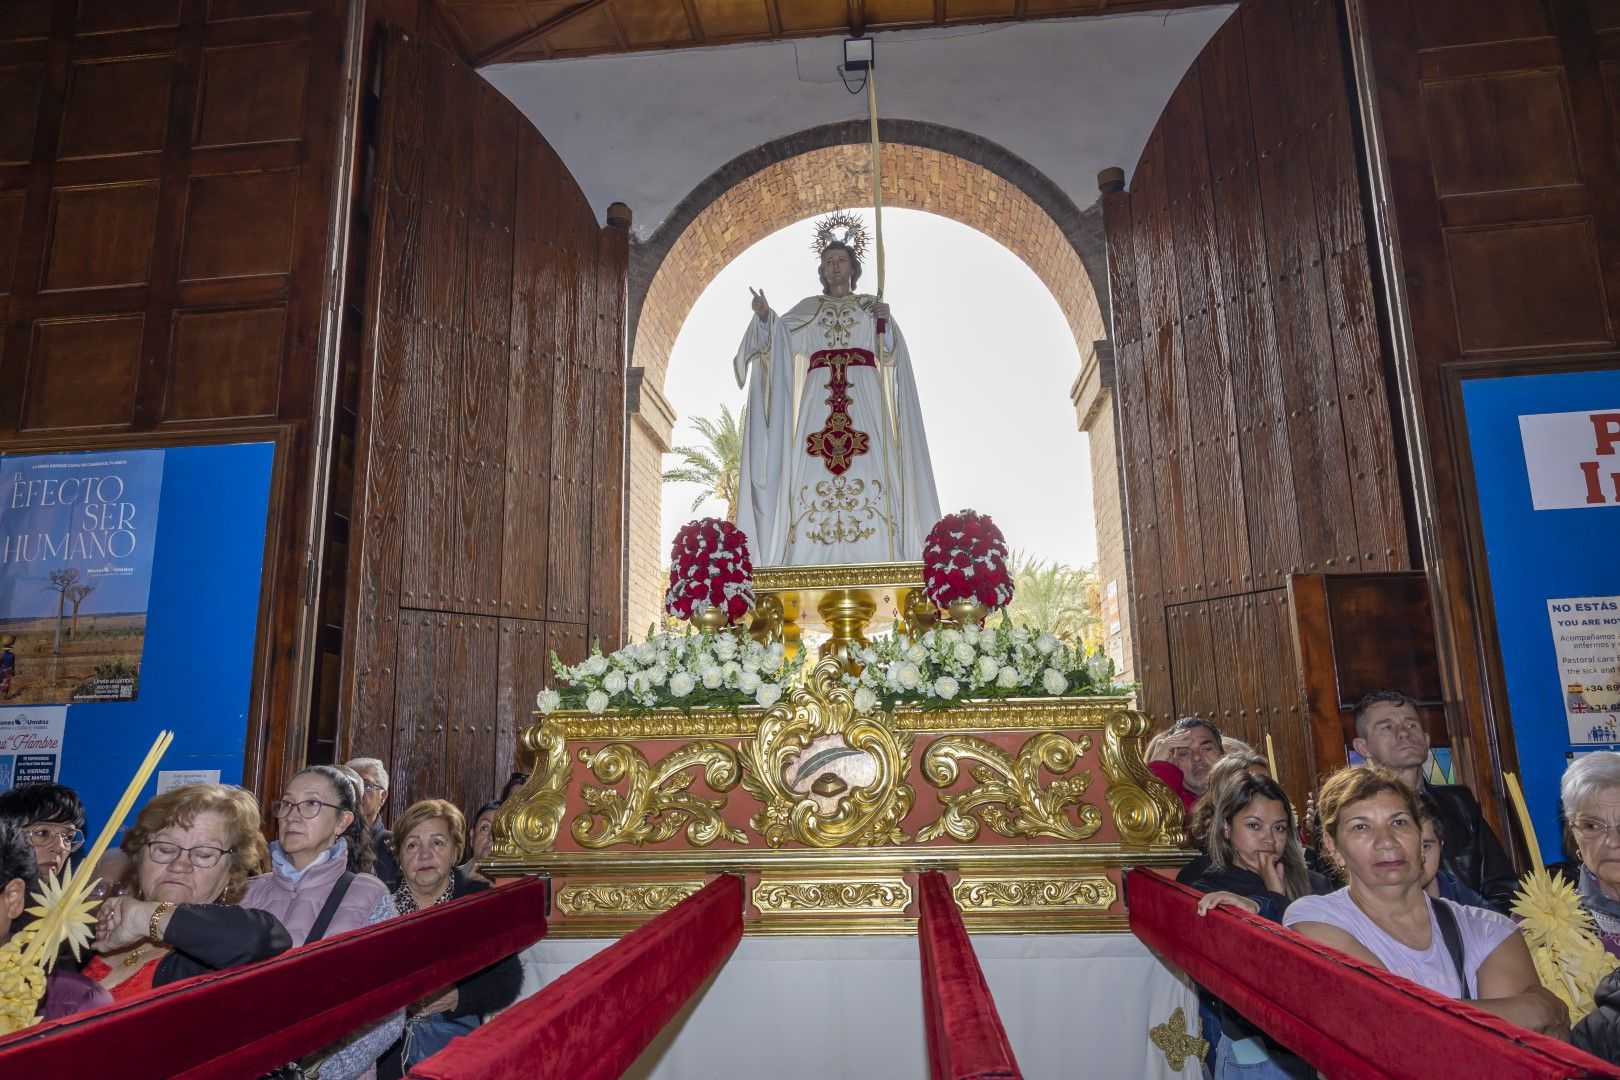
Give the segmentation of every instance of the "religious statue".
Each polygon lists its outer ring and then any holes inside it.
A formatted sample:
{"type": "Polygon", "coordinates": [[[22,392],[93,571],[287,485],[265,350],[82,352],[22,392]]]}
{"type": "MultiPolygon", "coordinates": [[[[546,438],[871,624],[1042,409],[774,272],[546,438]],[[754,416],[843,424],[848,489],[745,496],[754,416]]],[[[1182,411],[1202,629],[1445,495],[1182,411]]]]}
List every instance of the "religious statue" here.
{"type": "Polygon", "coordinates": [[[941,515],[909,355],[903,336],[882,300],[854,292],[867,239],[859,220],[841,213],[819,223],[816,242],[823,290],[780,315],[771,309],[762,291],[753,293],[753,316],[734,361],[738,385],[748,388],[736,523],[748,535],[754,564],[764,566],[902,562],[920,559],[923,539],[941,515]]]}

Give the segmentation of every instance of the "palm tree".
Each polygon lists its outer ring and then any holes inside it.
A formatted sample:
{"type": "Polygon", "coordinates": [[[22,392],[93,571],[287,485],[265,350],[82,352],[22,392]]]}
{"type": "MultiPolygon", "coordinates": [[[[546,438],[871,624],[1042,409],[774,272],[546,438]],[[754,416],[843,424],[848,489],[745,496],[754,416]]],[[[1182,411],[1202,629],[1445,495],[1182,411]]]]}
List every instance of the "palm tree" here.
{"type": "Polygon", "coordinates": [[[1100,623],[1095,594],[1096,573],[1094,567],[1075,568],[1060,562],[1047,562],[1014,550],[1009,560],[1015,587],[1014,597],[1008,607],[1008,613],[1013,622],[1049,632],[1062,639],[1091,648],[1100,647],[1100,623]]]}
{"type": "Polygon", "coordinates": [[[722,404],[719,418],[695,417],[691,421],[707,445],[676,447],[673,452],[682,458],[683,465],[662,472],[663,482],[690,482],[702,485],[703,489],[693,502],[691,509],[695,510],[710,497],[718,498],[726,505],[726,520],[735,523],[736,517],[742,444],[742,419],[722,404]]]}

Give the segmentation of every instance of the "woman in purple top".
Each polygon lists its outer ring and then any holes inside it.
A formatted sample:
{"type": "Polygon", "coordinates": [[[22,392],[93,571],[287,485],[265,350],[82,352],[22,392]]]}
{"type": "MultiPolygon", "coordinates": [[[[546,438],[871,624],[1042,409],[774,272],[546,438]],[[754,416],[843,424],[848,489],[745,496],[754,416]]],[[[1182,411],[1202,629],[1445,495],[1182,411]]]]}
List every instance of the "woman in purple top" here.
{"type": "Polygon", "coordinates": [[[1368,964],[1388,970],[1450,997],[1468,999],[1476,1006],[1519,1026],[1567,1039],[1570,1025],[1564,1005],[1540,984],[1527,946],[1511,921],[1495,913],[1429,897],[1424,891],[1419,810],[1412,792],[1396,775],[1371,767],[1341,769],[1323,785],[1317,804],[1325,856],[1347,878],[1348,886],[1326,896],[1301,897],[1284,913],[1284,925],[1368,964]],[[1445,939],[1442,920],[1455,923],[1461,956],[1455,958],[1445,939]]]}

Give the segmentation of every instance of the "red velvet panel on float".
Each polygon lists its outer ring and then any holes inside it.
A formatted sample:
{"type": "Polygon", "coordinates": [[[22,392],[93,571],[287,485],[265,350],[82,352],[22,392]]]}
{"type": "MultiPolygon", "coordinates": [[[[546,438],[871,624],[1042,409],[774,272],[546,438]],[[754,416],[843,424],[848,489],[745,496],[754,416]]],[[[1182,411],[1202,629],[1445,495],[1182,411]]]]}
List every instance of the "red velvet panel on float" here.
{"type": "Polygon", "coordinates": [[[608,1080],[619,1077],[729,956],[742,936],[743,889],[740,878],[723,874],[689,897],[584,962],[553,983],[412,1069],[412,1080],[608,1080]]]}
{"type": "Polygon", "coordinates": [[[931,1080],[1021,1080],[1021,1073],[948,882],[943,874],[933,871],[919,875],[920,918],[918,927],[925,1023],[931,1080]]]}
{"type": "Polygon", "coordinates": [[[1277,924],[1225,906],[1200,919],[1195,910],[1200,894],[1152,870],[1131,870],[1126,881],[1130,927],[1140,940],[1327,1076],[1340,1080],[1528,1080],[1535,1078],[1620,1077],[1620,1070],[1563,1042],[1527,1030],[1305,938],[1277,924]]]}
{"type": "Polygon", "coordinates": [[[0,1077],[70,1077],[104,1073],[125,1080],[229,1080],[257,1076],[328,1045],[427,994],[528,946],[546,934],[546,881],[529,879],[336,936],[257,964],[201,976],[163,987],[147,996],[32,1027],[0,1041],[0,1077]]]}

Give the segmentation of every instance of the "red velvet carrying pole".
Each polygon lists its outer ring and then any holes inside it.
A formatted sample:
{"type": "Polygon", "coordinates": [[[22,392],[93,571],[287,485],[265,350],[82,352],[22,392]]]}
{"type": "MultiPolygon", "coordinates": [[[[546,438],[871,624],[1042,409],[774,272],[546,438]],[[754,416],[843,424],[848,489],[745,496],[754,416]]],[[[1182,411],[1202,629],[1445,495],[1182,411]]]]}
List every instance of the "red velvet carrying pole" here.
{"type": "Polygon", "coordinates": [[[152,995],[30,1028],[0,1042],[0,1077],[66,1077],[105,1073],[127,1080],[254,1077],[323,1047],[422,997],[525,947],[545,934],[546,881],[529,879],[324,940],[261,963],[202,976],[161,988],[152,995]]]}
{"type": "Polygon", "coordinates": [[[1022,1077],[989,989],[945,877],[935,870],[919,876],[919,949],[921,956],[925,1027],[932,1080],[1018,1080],[1022,1077]]]}
{"type": "MultiPolygon", "coordinates": [[[[531,998],[519,1003],[412,1069],[413,1080],[497,1080],[520,1077],[535,1080],[607,1080],[619,1077],[728,957],[742,936],[743,890],[740,878],[722,875],[691,896],[581,964],[531,998]]],[[[728,1075],[728,1069],[718,1064],[714,1076],[728,1075]]]]}
{"type": "Polygon", "coordinates": [[[1620,1077],[1620,1070],[1563,1042],[1531,1032],[1315,942],[1257,916],[1222,906],[1201,919],[1195,914],[1199,894],[1154,871],[1135,869],[1127,877],[1129,924],[1138,938],[1274,1038],[1334,1080],[1527,1080],[1531,1078],[1620,1077]]]}

